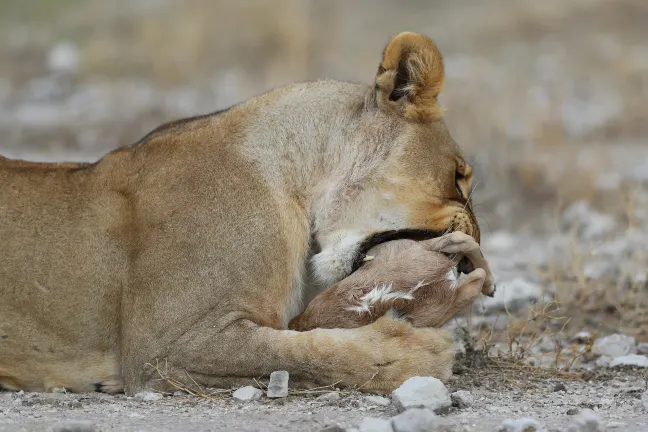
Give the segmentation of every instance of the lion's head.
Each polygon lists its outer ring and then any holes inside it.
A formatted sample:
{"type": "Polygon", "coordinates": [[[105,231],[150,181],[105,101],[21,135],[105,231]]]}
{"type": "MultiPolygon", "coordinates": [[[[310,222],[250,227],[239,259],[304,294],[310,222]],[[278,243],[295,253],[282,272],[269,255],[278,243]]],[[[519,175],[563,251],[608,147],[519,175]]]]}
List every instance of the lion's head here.
{"type": "Polygon", "coordinates": [[[458,230],[471,235],[479,242],[480,232],[471,204],[472,171],[458,146],[449,134],[437,100],[444,81],[443,60],[435,44],[427,37],[414,33],[401,33],[390,40],[385,49],[373,86],[364,88],[364,101],[354,114],[354,120],[346,126],[344,147],[349,157],[343,156],[336,169],[345,171],[338,166],[346,164],[351,176],[330,174],[322,184],[312,210],[313,216],[315,252],[312,261],[315,276],[324,287],[345,277],[357,267],[365,252],[374,245],[395,238],[431,238],[447,231],[458,230]]]}

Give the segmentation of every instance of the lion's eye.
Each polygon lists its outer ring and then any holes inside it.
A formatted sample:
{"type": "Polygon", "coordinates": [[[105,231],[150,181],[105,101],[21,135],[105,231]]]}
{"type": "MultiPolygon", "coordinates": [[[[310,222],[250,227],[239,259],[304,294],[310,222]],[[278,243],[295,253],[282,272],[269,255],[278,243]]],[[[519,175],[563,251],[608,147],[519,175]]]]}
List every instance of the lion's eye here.
{"type": "Polygon", "coordinates": [[[460,173],[456,173],[455,180],[455,184],[457,192],[458,193],[460,197],[465,198],[461,187],[460,184],[460,180],[464,178],[460,173]]]}

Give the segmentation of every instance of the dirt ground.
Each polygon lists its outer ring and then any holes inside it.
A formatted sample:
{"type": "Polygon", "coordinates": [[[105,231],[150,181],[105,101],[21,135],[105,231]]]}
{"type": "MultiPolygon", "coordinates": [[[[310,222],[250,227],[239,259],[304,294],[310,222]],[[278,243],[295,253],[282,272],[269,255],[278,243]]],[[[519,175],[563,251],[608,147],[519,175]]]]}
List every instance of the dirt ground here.
{"type": "MultiPolygon", "coordinates": [[[[648,410],[641,405],[648,369],[606,369],[601,355],[590,352],[594,341],[615,332],[634,338],[632,353],[648,340],[648,101],[648,4],[643,0],[501,0],[481,1],[269,0],[220,1],[204,0],[6,0],[0,2],[0,155],[33,160],[95,160],[118,146],[133,143],[164,121],[221,109],[284,83],[325,78],[372,82],[384,42],[398,30],[422,31],[436,40],[445,58],[447,80],[441,99],[451,133],[475,167],[476,186],[473,199],[482,230],[483,249],[498,282],[498,298],[481,300],[448,326],[457,329],[465,345],[487,352],[491,359],[460,367],[447,388],[470,390],[476,402],[472,408],[454,409],[443,417],[450,430],[494,431],[505,418],[532,417],[554,430],[565,430],[577,409],[595,409],[608,429],[633,431],[648,430],[648,410]],[[564,384],[566,391],[554,391],[557,384],[564,384]]],[[[318,431],[330,426],[357,427],[365,416],[388,418],[396,413],[394,406],[373,405],[363,394],[342,392],[338,400],[324,401],[315,394],[246,403],[236,402],[226,393],[214,401],[185,395],[145,403],[126,396],[0,393],[0,431],[43,430],[80,421],[95,425],[98,430],[147,430],[318,431]]]]}
{"type": "MultiPolygon", "coordinates": [[[[318,399],[328,394],[292,395],[285,399],[262,399],[255,402],[240,402],[224,395],[220,400],[210,400],[189,395],[165,397],[158,401],[145,402],[124,396],[110,396],[96,393],[84,395],[55,393],[39,394],[20,394],[0,393],[0,431],[45,431],[65,426],[84,425],[88,430],[109,431],[211,431],[216,430],[241,431],[321,431],[334,426],[345,428],[358,427],[364,417],[390,418],[398,413],[393,405],[383,406],[371,402],[365,394],[341,392],[338,400],[330,401],[318,399]]],[[[602,424],[610,430],[629,431],[645,431],[648,427],[648,415],[642,406],[641,396],[648,385],[637,370],[608,371],[589,377],[572,378],[539,376],[535,378],[526,373],[503,373],[489,367],[467,374],[455,375],[448,385],[450,391],[469,390],[475,399],[474,407],[462,409],[453,408],[442,417],[447,431],[495,431],[504,419],[528,417],[535,419],[551,430],[565,430],[580,409],[591,408],[601,416],[602,424]],[[566,389],[556,391],[561,384],[566,389]]]]}

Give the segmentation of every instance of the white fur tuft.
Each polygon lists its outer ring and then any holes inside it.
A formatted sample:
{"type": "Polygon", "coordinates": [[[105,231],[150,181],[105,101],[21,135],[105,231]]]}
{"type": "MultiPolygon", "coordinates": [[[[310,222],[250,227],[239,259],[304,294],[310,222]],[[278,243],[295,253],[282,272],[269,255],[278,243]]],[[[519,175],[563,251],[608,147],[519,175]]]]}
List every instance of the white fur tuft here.
{"type": "Polygon", "coordinates": [[[356,312],[360,314],[365,313],[371,313],[371,308],[374,304],[382,302],[388,302],[400,299],[407,300],[414,300],[413,294],[420,288],[426,285],[425,281],[421,281],[408,291],[404,292],[400,291],[394,292],[392,284],[378,284],[369,292],[360,298],[361,302],[358,306],[352,306],[347,308],[347,310],[356,312]]]}

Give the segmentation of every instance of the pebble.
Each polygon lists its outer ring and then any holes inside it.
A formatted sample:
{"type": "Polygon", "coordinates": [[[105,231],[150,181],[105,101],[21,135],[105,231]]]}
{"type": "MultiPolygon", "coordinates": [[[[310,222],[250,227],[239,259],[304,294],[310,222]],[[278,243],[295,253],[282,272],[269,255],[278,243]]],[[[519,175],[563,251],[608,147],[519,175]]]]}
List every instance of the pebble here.
{"type": "Polygon", "coordinates": [[[648,391],[645,391],[643,394],[641,399],[643,407],[646,412],[648,412],[648,391]]]}
{"type": "Polygon", "coordinates": [[[394,432],[426,432],[436,430],[438,426],[437,421],[438,423],[437,417],[431,410],[423,408],[411,408],[395,416],[391,420],[391,426],[394,432]]]}
{"type": "Polygon", "coordinates": [[[621,428],[625,428],[627,425],[628,424],[624,422],[612,421],[614,422],[609,422],[606,426],[607,428],[612,429],[621,428]]]}
{"type": "Polygon", "coordinates": [[[554,386],[553,391],[553,392],[557,392],[561,391],[566,392],[567,390],[566,386],[562,383],[558,383],[554,386]]]}
{"type": "Polygon", "coordinates": [[[401,412],[411,408],[427,408],[438,414],[445,413],[452,405],[452,403],[449,392],[444,384],[436,378],[432,377],[422,377],[418,376],[409,378],[400,387],[393,391],[392,396],[392,400],[396,408],[401,412]]]}
{"type": "Polygon", "coordinates": [[[599,355],[603,355],[614,358],[631,354],[635,354],[637,349],[635,338],[631,336],[622,334],[613,334],[596,340],[592,348],[592,353],[599,355]]]}
{"type": "Polygon", "coordinates": [[[97,429],[94,423],[85,421],[71,421],[55,425],[47,430],[50,432],[93,432],[97,430],[97,429]]]}
{"type": "Polygon", "coordinates": [[[575,228],[580,237],[585,240],[592,240],[600,238],[613,230],[616,225],[615,220],[612,216],[601,213],[592,208],[588,202],[584,201],[579,201],[569,206],[563,213],[563,222],[565,231],[575,228]]]}
{"type": "Polygon", "coordinates": [[[538,432],[546,430],[542,424],[535,420],[530,418],[521,418],[519,419],[510,419],[504,420],[498,429],[497,428],[498,432],[538,432]]]}
{"type": "Polygon", "coordinates": [[[79,69],[80,63],[80,56],[78,48],[73,44],[69,42],[60,42],[53,47],[48,54],[47,63],[48,68],[53,72],[75,73],[79,69]]]}
{"type": "Polygon", "coordinates": [[[367,417],[369,418],[364,418],[362,422],[359,427],[359,432],[393,432],[392,424],[389,420],[367,417]]]}
{"type": "Polygon", "coordinates": [[[271,398],[283,398],[288,395],[288,391],[289,373],[286,371],[275,371],[270,374],[270,378],[267,392],[267,396],[271,398]]]}
{"type": "Polygon", "coordinates": [[[368,397],[365,397],[366,402],[367,402],[374,405],[383,406],[387,406],[391,405],[391,400],[387,398],[380,396],[367,396],[368,397]]]}
{"type": "Polygon", "coordinates": [[[244,402],[255,401],[259,399],[263,396],[263,391],[259,389],[252,386],[247,386],[240,388],[233,392],[232,396],[236,399],[244,402]]]}
{"type": "Polygon", "coordinates": [[[596,367],[599,368],[608,367],[612,360],[613,360],[610,356],[603,355],[596,359],[595,364],[596,367]]]}
{"type": "Polygon", "coordinates": [[[328,392],[317,397],[316,399],[319,401],[328,402],[332,402],[340,400],[341,398],[340,394],[337,392],[328,392]]]}
{"type": "Polygon", "coordinates": [[[454,406],[460,409],[464,409],[470,407],[474,404],[474,399],[472,395],[469,391],[464,390],[460,390],[451,394],[451,400],[454,406]]]}
{"type": "Polygon", "coordinates": [[[593,411],[589,409],[583,409],[573,420],[567,429],[567,432],[595,432],[604,431],[605,427],[601,421],[600,417],[593,411]]]}
{"type": "Polygon", "coordinates": [[[642,354],[648,354],[648,342],[643,342],[645,343],[641,343],[637,344],[637,353],[642,354]]]}
{"type": "Polygon", "coordinates": [[[631,355],[620,356],[616,358],[609,363],[609,368],[620,366],[633,366],[645,368],[648,367],[648,358],[644,355],[631,354],[631,355]]]}
{"type": "Polygon", "coordinates": [[[134,398],[141,401],[150,402],[159,400],[163,398],[163,395],[159,393],[149,392],[140,392],[136,394],[135,393],[134,398]]]}
{"type": "Polygon", "coordinates": [[[320,432],[347,432],[349,431],[345,429],[340,426],[336,425],[332,425],[334,426],[330,426],[323,428],[325,429],[320,430],[320,432]]]}
{"type": "Polygon", "coordinates": [[[483,311],[487,314],[499,311],[514,311],[522,309],[535,302],[542,296],[542,290],[541,286],[522,277],[517,277],[509,281],[498,282],[497,289],[493,298],[488,297],[483,299],[483,311]]]}

